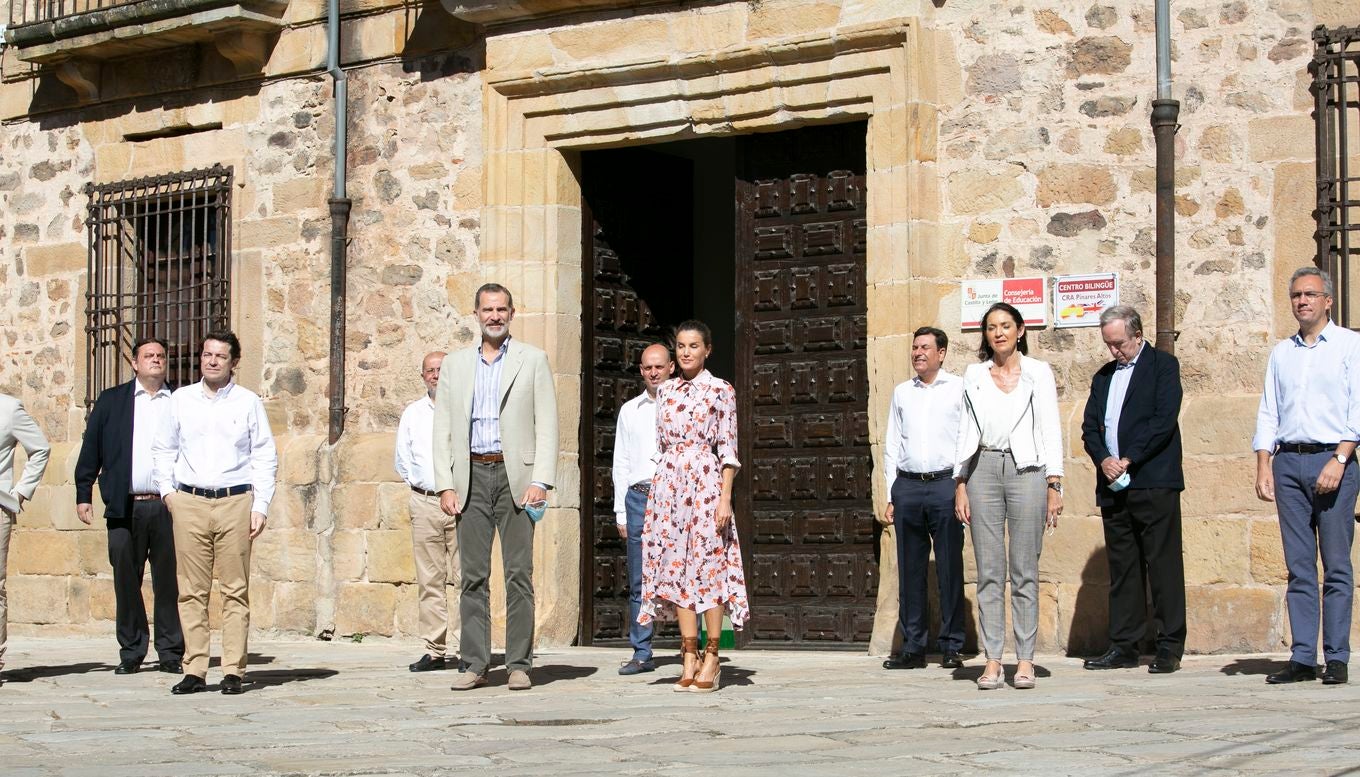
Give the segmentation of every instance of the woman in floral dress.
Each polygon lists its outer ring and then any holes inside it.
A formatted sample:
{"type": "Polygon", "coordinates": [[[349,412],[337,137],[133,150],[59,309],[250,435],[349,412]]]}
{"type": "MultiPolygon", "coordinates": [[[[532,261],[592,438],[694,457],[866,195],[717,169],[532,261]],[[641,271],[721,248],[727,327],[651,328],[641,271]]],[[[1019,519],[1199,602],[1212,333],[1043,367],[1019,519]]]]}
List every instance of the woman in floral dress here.
{"type": "Polygon", "coordinates": [[[705,324],[688,320],[677,327],[675,352],[681,375],[660,385],[657,396],[658,463],[644,519],[642,604],[638,622],[645,625],[655,619],[677,619],[682,637],[683,673],[674,691],[713,692],[720,685],[719,640],[724,606],[735,629],[741,629],[749,615],[740,551],[733,519],[732,485],[739,462],[736,455],[736,407],[733,386],[711,375],[703,366],[711,351],[711,332],[705,324]],[[702,662],[698,650],[698,616],[702,612],[708,637],[702,662]]]}

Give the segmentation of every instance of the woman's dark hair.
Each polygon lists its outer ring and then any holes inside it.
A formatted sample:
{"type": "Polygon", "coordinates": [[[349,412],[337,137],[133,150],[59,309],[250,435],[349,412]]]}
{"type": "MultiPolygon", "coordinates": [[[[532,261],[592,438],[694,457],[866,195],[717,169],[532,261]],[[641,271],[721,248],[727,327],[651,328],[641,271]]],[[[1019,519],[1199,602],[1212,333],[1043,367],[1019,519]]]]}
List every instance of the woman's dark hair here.
{"type": "MultiPolygon", "coordinates": [[[[981,320],[982,335],[978,355],[980,361],[986,361],[992,359],[994,355],[993,349],[989,342],[986,332],[988,318],[995,312],[1002,312],[1010,316],[1018,329],[1024,329],[1024,322],[1023,317],[1015,307],[1007,303],[999,302],[989,307],[981,320]]],[[[1023,355],[1028,355],[1027,330],[1019,336],[1017,343],[1017,350],[1023,355]]]]}
{"type": "Polygon", "coordinates": [[[683,321],[683,322],[676,326],[672,338],[673,342],[681,332],[694,332],[700,335],[705,347],[712,348],[712,337],[710,328],[702,322],[694,319],[683,321]]]}

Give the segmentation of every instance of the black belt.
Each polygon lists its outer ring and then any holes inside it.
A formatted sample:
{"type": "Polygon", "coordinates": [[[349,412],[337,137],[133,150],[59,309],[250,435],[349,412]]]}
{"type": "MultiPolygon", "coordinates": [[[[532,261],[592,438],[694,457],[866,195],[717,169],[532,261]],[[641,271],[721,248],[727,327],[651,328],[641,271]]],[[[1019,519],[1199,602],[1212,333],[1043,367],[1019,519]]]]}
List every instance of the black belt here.
{"type": "Polygon", "coordinates": [[[145,501],[160,500],[161,496],[157,493],[135,493],[130,495],[130,498],[134,501],[145,501]]]}
{"type": "Polygon", "coordinates": [[[952,468],[929,472],[920,473],[897,470],[897,477],[904,479],[915,481],[929,482],[944,479],[952,476],[953,472],[952,468]]]}
{"type": "Polygon", "coordinates": [[[178,485],[178,490],[196,496],[211,499],[218,499],[247,493],[251,491],[251,486],[247,484],[242,484],[224,488],[212,489],[200,488],[192,486],[182,485],[178,485]]]}
{"type": "Polygon", "coordinates": [[[1278,444],[1276,453],[1281,452],[1301,454],[1313,454],[1333,451],[1339,444],[1302,443],[1295,443],[1283,442],[1278,444]]]}
{"type": "Polygon", "coordinates": [[[628,489],[634,492],[645,495],[649,495],[652,485],[650,481],[645,481],[630,485],[628,489]]]}
{"type": "Polygon", "coordinates": [[[984,452],[995,452],[1007,454],[1011,454],[1011,449],[1007,448],[996,448],[985,446],[980,446],[980,450],[984,452]]]}
{"type": "Polygon", "coordinates": [[[413,492],[428,497],[434,497],[438,496],[438,492],[424,489],[413,485],[410,487],[413,492]]]}

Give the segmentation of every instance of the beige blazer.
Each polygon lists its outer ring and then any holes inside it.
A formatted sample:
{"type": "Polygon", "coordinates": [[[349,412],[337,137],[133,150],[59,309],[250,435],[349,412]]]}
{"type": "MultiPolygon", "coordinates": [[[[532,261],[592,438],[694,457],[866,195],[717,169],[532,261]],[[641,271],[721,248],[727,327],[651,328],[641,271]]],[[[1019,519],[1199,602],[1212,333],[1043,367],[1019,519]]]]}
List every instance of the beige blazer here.
{"type": "Polygon", "coordinates": [[[24,499],[31,499],[44,474],[50,451],[50,446],[42,431],[16,398],[0,393],[0,488],[24,499]],[[14,481],[14,452],[17,445],[22,445],[28,457],[22,476],[16,485],[14,481]]]}
{"type": "MultiPolygon", "coordinates": [[[[553,488],[558,457],[558,421],[554,387],[546,353],[511,337],[502,371],[499,402],[501,443],[511,494],[517,506],[531,483],[538,482],[553,488]]],[[[481,345],[451,353],[443,362],[436,394],[432,451],[436,491],[454,489],[460,511],[466,508],[470,477],[470,438],[475,374],[481,345]]]]}

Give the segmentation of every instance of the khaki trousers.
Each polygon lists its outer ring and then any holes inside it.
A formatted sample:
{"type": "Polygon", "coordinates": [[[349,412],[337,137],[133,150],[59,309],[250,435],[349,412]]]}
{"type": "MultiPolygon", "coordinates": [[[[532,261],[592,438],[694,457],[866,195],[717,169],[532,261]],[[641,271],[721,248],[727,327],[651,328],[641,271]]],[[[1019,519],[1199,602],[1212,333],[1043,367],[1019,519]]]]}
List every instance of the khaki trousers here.
{"type": "Polygon", "coordinates": [[[210,592],[214,576],[218,581],[222,604],[222,669],[225,674],[244,675],[247,662],[247,642],[250,616],[248,591],[251,542],[249,535],[253,496],[250,492],[220,499],[209,499],[178,491],[172,498],[172,514],[177,565],[178,606],[185,643],[184,673],[206,677],[209,661],[210,633],[208,610],[210,592]]]}
{"type": "Polygon", "coordinates": [[[0,668],[3,668],[7,642],[7,558],[10,539],[15,523],[15,517],[6,511],[0,510],[0,668]]]}
{"type": "Polygon", "coordinates": [[[438,496],[428,496],[412,491],[410,497],[413,549],[418,590],[419,631],[427,653],[433,657],[455,657],[459,654],[461,635],[461,570],[455,518],[444,514],[440,507],[438,496]],[[450,607],[448,589],[453,588],[450,607]]]}

